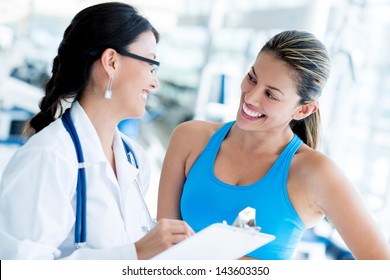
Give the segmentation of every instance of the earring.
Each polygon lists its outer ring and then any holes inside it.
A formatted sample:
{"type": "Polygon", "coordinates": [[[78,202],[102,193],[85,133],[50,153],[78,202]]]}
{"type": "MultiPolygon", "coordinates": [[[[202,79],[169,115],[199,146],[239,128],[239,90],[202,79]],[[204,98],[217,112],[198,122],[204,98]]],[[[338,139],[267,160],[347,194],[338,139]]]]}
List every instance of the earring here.
{"type": "Polygon", "coordinates": [[[112,83],[113,76],[112,73],[109,77],[109,79],[106,91],[105,90],[104,97],[106,99],[111,99],[112,97],[112,89],[111,91],[112,83]]]}

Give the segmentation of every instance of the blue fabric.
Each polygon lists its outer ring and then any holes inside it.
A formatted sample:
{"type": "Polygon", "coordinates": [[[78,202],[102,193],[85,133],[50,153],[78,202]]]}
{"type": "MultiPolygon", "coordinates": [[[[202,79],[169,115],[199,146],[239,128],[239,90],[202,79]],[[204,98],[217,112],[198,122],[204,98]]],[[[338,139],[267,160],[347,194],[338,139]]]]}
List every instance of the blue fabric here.
{"type": "Polygon", "coordinates": [[[252,252],[247,256],[265,260],[290,259],[306,228],[293,207],[288,197],[286,185],[290,163],[295,153],[303,142],[296,134],[263,178],[253,184],[245,186],[237,186],[226,184],[214,176],[214,165],[216,157],[222,143],[234,122],[229,122],[220,128],[211,138],[209,142],[190,170],[184,186],[181,201],[181,214],[183,219],[197,232],[213,223],[225,221],[231,225],[240,211],[249,206],[256,209],[256,225],[261,227],[262,232],[275,235],[277,239],[252,252]]]}

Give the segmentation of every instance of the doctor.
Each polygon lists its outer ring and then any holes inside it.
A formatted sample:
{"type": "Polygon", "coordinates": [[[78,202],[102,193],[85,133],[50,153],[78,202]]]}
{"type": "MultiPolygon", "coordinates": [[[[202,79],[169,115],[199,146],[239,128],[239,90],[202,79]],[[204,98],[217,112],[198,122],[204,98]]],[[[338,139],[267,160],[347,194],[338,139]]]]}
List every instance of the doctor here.
{"type": "Polygon", "coordinates": [[[193,234],[192,229],[183,221],[165,219],[154,225],[143,198],[149,184],[150,170],[146,156],[138,144],[120,133],[116,125],[125,118],[138,118],[143,117],[148,96],[159,84],[155,74],[160,62],[155,61],[156,47],[159,36],[155,28],[130,5],[119,3],[105,3],[88,7],[77,14],[66,30],[53,63],[52,76],[46,86],[46,91],[40,105],[41,111],[31,119],[27,127],[29,134],[35,134],[13,156],[4,170],[0,185],[0,259],[148,259],[193,234]],[[64,113],[69,104],[71,108],[64,113]]]}

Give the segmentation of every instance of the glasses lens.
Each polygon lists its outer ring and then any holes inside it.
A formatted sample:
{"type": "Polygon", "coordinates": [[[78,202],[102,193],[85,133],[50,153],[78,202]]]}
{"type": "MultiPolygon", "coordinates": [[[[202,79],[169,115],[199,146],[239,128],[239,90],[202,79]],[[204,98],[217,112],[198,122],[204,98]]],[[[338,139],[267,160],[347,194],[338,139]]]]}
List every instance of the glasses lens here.
{"type": "Polygon", "coordinates": [[[158,65],[154,64],[150,64],[151,68],[151,72],[152,74],[156,74],[159,67],[158,65]]]}

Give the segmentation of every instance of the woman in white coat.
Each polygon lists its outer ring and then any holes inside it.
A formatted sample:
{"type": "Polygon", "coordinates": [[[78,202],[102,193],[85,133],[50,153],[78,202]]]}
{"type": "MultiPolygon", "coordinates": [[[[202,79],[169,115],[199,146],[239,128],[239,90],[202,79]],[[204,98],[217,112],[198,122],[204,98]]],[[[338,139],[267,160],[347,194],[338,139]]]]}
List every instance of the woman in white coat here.
{"type": "Polygon", "coordinates": [[[184,221],[162,219],[154,228],[142,196],[146,192],[150,177],[150,170],[146,156],[139,145],[119,132],[116,125],[125,118],[138,118],[144,115],[147,95],[159,85],[155,72],[159,63],[155,61],[156,47],[159,36],[154,27],[131,6],[120,3],[105,3],[88,7],[77,14],[65,32],[53,63],[52,76],[46,86],[45,95],[40,104],[41,111],[30,120],[27,131],[33,136],[13,156],[4,170],[0,185],[0,259],[148,259],[193,234],[184,221]],[[79,168],[85,168],[86,186],[86,240],[75,247],[75,231],[77,204],[79,168]],[[75,145],[65,125],[63,113],[68,101],[72,103],[68,115],[76,131],[84,157],[84,164],[79,165],[75,145]],[[136,158],[136,165],[128,160],[126,146],[136,158]]]}

